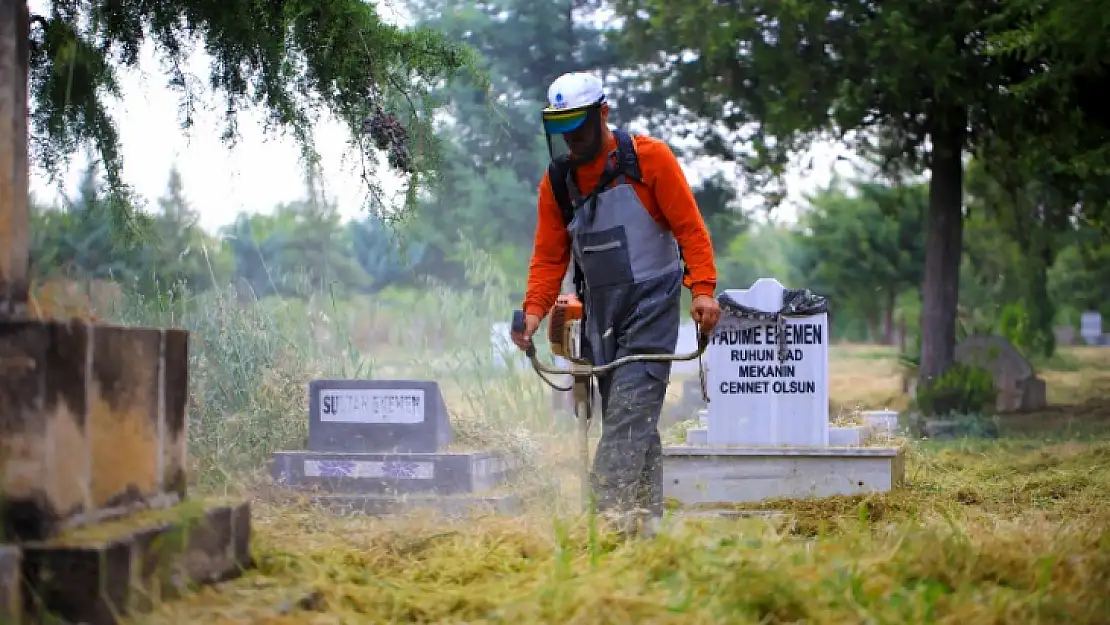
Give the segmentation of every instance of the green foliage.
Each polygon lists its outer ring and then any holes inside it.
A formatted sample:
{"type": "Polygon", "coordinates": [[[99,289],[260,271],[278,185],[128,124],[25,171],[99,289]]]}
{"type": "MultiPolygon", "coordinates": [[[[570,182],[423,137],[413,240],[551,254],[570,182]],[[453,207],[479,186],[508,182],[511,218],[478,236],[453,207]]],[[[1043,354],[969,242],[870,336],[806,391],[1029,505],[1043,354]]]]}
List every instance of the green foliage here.
{"type": "Polygon", "coordinates": [[[427,250],[427,244],[422,242],[405,244],[388,227],[382,219],[371,216],[360,222],[349,222],[348,227],[353,246],[353,254],[359,265],[372,281],[368,292],[376,292],[395,284],[411,282],[415,267],[419,265],[427,250]]]}
{"type": "Polygon", "coordinates": [[[1106,318],[1110,318],[1110,238],[1103,236],[1096,228],[1082,227],[1069,233],[1066,242],[1049,271],[1050,299],[1055,302],[1060,313],[1057,320],[1076,327],[1079,314],[1088,310],[1099,310],[1106,318]]]}
{"type": "Polygon", "coordinates": [[[799,219],[797,267],[808,286],[833,298],[838,303],[833,314],[834,322],[843,330],[847,319],[857,319],[865,322],[867,339],[888,343],[893,340],[895,312],[900,294],[920,286],[924,265],[924,242],[923,225],[927,201],[927,189],[923,186],[887,186],[875,183],[853,182],[847,188],[835,181],[809,198],[809,205],[799,219]]]}
{"type": "MultiPolygon", "coordinates": [[[[721,2],[710,0],[678,3],[661,0],[619,0],[613,4],[618,14],[626,20],[619,34],[613,34],[641,70],[640,80],[658,93],[656,100],[665,115],[715,120],[696,129],[697,143],[708,153],[747,163],[758,183],[780,182],[789,159],[821,135],[853,140],[860,148],[878,150],[897,163],[913,163],[925,154],[925,142],[968,121],[972,127],[965,140],[972,145],[999,124],[1007,124],[1024,113],[995,86],[1007,84],[1026,65],[1010,58],[1001,63],[983,52],[988,38],[1001,25],[986,3],[973,0],[944,4],[898,1],[877,6],[864,3],[832,1],[770,2],[721,2]]],[[[965,138],[955,135],[958,150],[965,138]]],[[[784,190],[775,186],[772,196],[784,190]]]]}
{"type": "Polygon", "coordinates": [[[731,243],[751,227],[751,218],[741,210],[736,185],[727,179],[718,171],[711,175],[693,190],[695,199],[712,237],[715,251],[719,253],[724,252],[731,243]]]}
{"type": "Polygon", "coordinates": [[[797,274],[794,254],[798,250],[791,230],[772,222],[754,223],[743,232],[735,236],[730,240],[711,230],[715,246],[720,246],[722,241],[727,242],[727,246],[717,251],[718,283],[721,288],[746,288],[760,277],[774,277],[784,283],[798,284],[801,279],[797,274]]]}
{"type": "Polygon", "coordinates": [[[182,93],[181,124],[190,128],[198,94],[183,66],[197,43],[212,57],[209,85],[224,98],[226,141],[236,138],[236,113],[256,104],[265,108],[270,126],[292,131],[310,168],[317,160],[311,127],[320,112],[332,113],[345,124],[362,155],[371,192],[378,190],[372,177],[377,157],[362,134],[365,118],[384,109],[402,115],[413,139],[414,180],[434,169],[437,143],[430,130],[430,114],[436,105],[428,87],[467,68],[480,86],[483,75],[474,71],[472,50],[427,29],[402,29],[383,22],[373,5],[357,0],[280,0],[275,2],[135,1],[76,3],[52,1],[46,14],[32,16],[30,69],[32,101],[32,136],[35,159],[57,178],[66,159],[82,144],[93,146],[103,161],[112,216],[127,215],[133,199],[122,177],[123,163],[116,124],[104,106],[108,98],[119,95],[116,70],[137,67],[141,45],[151,42],[166,65],[170,85],[182,93]]]}
{"type": "MultiPolygon", "coordinates": [[[[446,146],[441,178],[421,207],[422,220],[406,229],[407,237],[425,242],[430,248],[421,268],[437,278],[458,285],[464,283],[461,241],[467,241],[494,252],[502,268],[523,280],[535,230],[537,186],[550,159],[539,121],[549,84],[563,72],[582,69],[595,70],[613,65],[617,59],[593,20],[597,3],[568,0],[535,3],[530,0],[497,0],[490,2],[431,0],[413,0],[409,3],[420,23],[466,43],[482,53],[481,66],[502,98],[492,99],[477,91],[466,77],[452,81],[435,92],[451,102],[450,143],[446,146]]],[[[711,177],[694,191],[718,249],[724,251],[747,226],[747,219],[739,209],[734,185],[719,175],[711,177]]],[[[613,110],[613,124],[630,121],[619,106],[613,110]]]]}
{"type": "Polygon", "coordinates": [[[465,284],[465,262],[461,249],[464,241],[495,252],[504,269],[512,271],[526,266],[535,229],[537,186],[549,160],[539,118],[549,83],[564,72],[596,65],[607,53],[594,33],[594,27],[584,22],[591,9],[571,0],[536,2],[529,0],[497,0],[490,2],[431,0],[410,0],[406,2],[421,26],[442,33],[447,39],[460,41],[481,53],[478,64],[493,86],[489,94],[466,74],[436,87],[432,93],[450,104],[452,118],[443,131],[452,138],[444,147],[441,174],[420,206],[421,221],[406,225],[405,236],[429,246],[421,269],[436,278],[458,286],[465,284]]]}
{"type": "Polygon", "coordinates": [[[937,416],[955,413],[974,413],[979,414],[993,410],[997,398],[997,394],[991,373],[984,368],[975,365],[960,363],[954,363],[942,374],[935,379],[918,384],[914,403],[924,416],[937,416]]]}
{"type": "Polygon", "coordinates": [[[76,196],[64,198],[64,205],[59,209],[37,207],[31,221],[31,271],[41,277],[67,275],[90,278],[129,280],[135,278],[139,269],[136,257],[138,248],[130,237],[124,236],[119,224],[111,219],[111,210],[103,195],[96,165],[92,163],[83,173],[76,196]]]}
{"type": "MultiPolygon", "coordinates": [[[[613,35],[638,71],[630,98],[649,108],[648,119],[693,135],[692,151],[738,161],[772,206],[784,197],[783,176],[791,159],[818,139],[837,139],[875,156],[889,173],[930,169],[930,218],[926,225],[930,259],[923,285],[924,328],[931,346],[922,368],[931,375],[949,365],[958,305],[952,286],[959,283],[962,217],[962,151],[970,151],[986,161],[1003,188],[1014,190],[1030,179],[1058,193],[1060,208],[1081,205],[1088,214],[1109,205],[1104,176],[1106,160],[1070,158],[1067,148],[1105,146],[1110,117],[1097,90],[1106,74],[1104,44],[1085,42],[1061,15],[1081,14],[1097,20],[1094,10],[1068,1],[1058,10],[1040,2],[968,0],[944,3],[896,1],[879,4],[835,1],[717,1],[616,0],[614,7],[624,23],[613,35]],[[1060,47],[1038,29],[1041,18],[1052,22],[1048,29],[1068,31],[1060,47]],[[1008,37],[1008,50],[997,39],[1008,37]]],[[[1035,263],[1024,268],[1034,279],[1027,284],[1033,326],[1047,338],[1038,343],[1051,353],[1048,328],[1054,315],[1047,305],[1045,270],[1052,260],[1034,238],[1021,246],[1035,263]]],[[[1036,226],[1031,212],[1013,202],[1011,220],[1026,233],[1052,227],[1061,211],[1051,209],[1046,224],[1036,226]]]]}
{"type": "Polygon", "coordinates": [[[1023,353],[1030,354],[1035,351],[1035,343],[1037,336],[1032,332],[1030,316],[1027,309],[1019,304],[1011,303],[1003,307],[999,316],[999,333],[1023,353]]]}
{"type": "Polygon", "coordinates": [[[1031,0],[1006,0],[1001,7],[1007,19],[1005,28],[995,34],[988,53],[1007,62],[1036,60],[1028,72],[1016,75],[1010,91],[1025,107],[1042,112],[1006,137],[1005,152],[1018,167],[1050,176],[1082,198],[1097,186],[1101,201],[1084,205],[1083,212],[1106,219],[1105,177],[1110,171],[1110,115],[1105,105],[1104,84],[1110,74],[1109,49],[1104,7],[1081,0],[1060,0],[1048,3],[1031,0]]]}

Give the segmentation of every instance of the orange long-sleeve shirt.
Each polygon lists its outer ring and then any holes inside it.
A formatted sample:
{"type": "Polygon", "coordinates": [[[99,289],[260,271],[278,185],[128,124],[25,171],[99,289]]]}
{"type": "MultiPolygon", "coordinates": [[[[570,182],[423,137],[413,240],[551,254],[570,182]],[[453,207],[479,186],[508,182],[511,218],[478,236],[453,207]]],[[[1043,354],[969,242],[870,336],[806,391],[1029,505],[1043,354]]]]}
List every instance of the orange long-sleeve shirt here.
{"type": "MultiPolygon", "coordinates": [[[[649,136],[633,136],[643,183],[630,181],[647,211],[656,222],[673,233],[677,240],[689,271],[683,283],[694,295],[713,295],[716,288],[716,266],[710,235],[679,162],[667,144],[649,136]]],[[[526,313],[544,318],[555,303],[571,257],[571,241],[546,172],[539,185],[538,221],[523,307],[526,313]]],[[[596,186],[604,169],[607,156],[617,145],[612,137],[596,159],[575,171],[575,182],[579,189],[588,192],[596,186]]]]}

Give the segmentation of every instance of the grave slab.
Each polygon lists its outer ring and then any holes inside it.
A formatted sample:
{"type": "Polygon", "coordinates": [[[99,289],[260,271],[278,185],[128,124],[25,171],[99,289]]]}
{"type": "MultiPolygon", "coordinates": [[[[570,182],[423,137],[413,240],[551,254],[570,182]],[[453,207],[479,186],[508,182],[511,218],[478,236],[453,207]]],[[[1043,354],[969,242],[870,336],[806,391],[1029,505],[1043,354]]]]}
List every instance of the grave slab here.
{"type": "Polygon", "coordinates": [[[923,426],[923,433],[925,437],[936,440],[948,440],[964,438],[985,438],[992,439],[997,438],[999,434],[997,425],[993,420],[987,419],[925,419],[923,426]]]}
{"type": "Polygon", "coordinates": [[[873,411],[865,411],[861,413],[865,423],[869,425],[873,434],[887,436],[892,436],[898,431],[898,412],[891,410],[875,410],[873,411]]]}
{"type": "Polygon", "coordinates": [[[337,513],[350,513],[384,517],[405,514],[423,510],[433,510],[448,517],[462,517],[477,513],[487,513],[511,515],[520,513],[523,508],[523,500],[519,495],[506,493],[484,495],[476,494],[445,496],[418,494],[394,497],[366,494],[331,494],[316,496],[309,500],[314,504],[337,513]]]}
{"type": "Polygon", "coordinates": [[[188,366],[188,334],[181,330],[122,327],[96,323],[27,320],[0,322],[0,488],[0,496],[6,504],[0,510],[0,522],[7,537],[16,540],[44,540],[65,529],[125,514],[133,509],[171,504],[185,497],[186,436],[185,409],[188,366]]]}
{"type": "Polygon", "coordinates": [[[398,495],[412,493],[447,495],[484,491],[499,485],[514,475],[517,468],[513,462],[494,452],[470,452],[423,454],[388,454],[299,451],[276,451],[271,465],[271,475],[277,483],[298,488],[313,488],[329,492],[360,494],[398,495]]]}
{"type": "MultiPolygon", "coordinates": [[[[722,316],[707,349],[707,380],[710,399],[708,407],[708,444],[712,446],[727,445],[810,445],[823,446],[828,444],[828,353],[829,331],[827,313],[817,315],[786,319],[782,328],[773,322],[757,321],[726,314],[722,316]],[[780,351],[780,340],[786,344],[780,351]]],[[[776,279],[760,278],[749,289],[727,290],[722,294],[742,305],[766,313],[778,312],[782,307],[785,288],[776,279]]]]}
{"type": "Polygon", "coordinates": [[[67,622],[94,625],[115,625],[129,615],[148,611],[156,600],[174,597],[191,584],[202,584],[234,578],[252,564],[249,550],[250,528],[249,503],[213,504],[190,503],[125,521],[111,522],[65,534],[45,542],[30,542],[23,545],[23,573],[27,600],[26,613],[35,623],[58,617],[67,622]]]}
{"type": "Polygon", "coordinates": [[[832,447],[857,447],[863,445],[870,433],[870,427],[865,425],[863,426],[829,426],[829,445],[832,447]]]}
{"type": "Polygon", "coordinates": [[[309,385],[309,450],[323,452],[436,453],[450,443],[453,437],[446,406],[438,384],[432,381],[394,380],[314,380],[309,385]]]}
{"type": "Polygon", "coordinates": [[[819,448],[714,447],[663,447],[663,496],[684,505],[722,505],[763,501],[768,499],[824,497],[890,491],[904,483],[904,452],[902,448],[830,447],[819,448]]]}

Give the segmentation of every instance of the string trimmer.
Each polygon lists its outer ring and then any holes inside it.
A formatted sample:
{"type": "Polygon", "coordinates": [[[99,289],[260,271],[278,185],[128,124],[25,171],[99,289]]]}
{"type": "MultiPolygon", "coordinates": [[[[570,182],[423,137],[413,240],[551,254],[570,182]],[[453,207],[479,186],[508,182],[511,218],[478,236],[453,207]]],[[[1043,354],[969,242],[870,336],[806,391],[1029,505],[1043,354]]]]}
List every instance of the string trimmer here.
{"type": "MultiPolygon", "coordinates": [[[[678,362],[700,359],[709,343],[710,334],[698,332],[698,348],[689,354],[636,354],[623,357],[604,365],[594,365],[582,357],[582,323],[584,316],[584,308],[576,296],[564,294],[560,296],[549,317],[548,326],[548,335],[552,353],[567,360],[570,366],[565,369],[539,362],[534,345],[530,345],[525,352],[535,371],[546,384],[558,391],[572,391],[579,446],[582,501],[584,512],[589,510],[592,496],[589,478],[590,462],[588,439],[593,410],[593,392],[592,382],[594,377],[604,375],[624,365],[636,362],[678,362]],[[543,375],[570,375],[573,379],[570,387],[561,387],[543,375]]],[[[513,313],[512,332],[523,332],[525,325],[525,313],[521,309],[513,313]]],[[[706,395],[704,367],[699,366],[703,395],[706,395]]]]}

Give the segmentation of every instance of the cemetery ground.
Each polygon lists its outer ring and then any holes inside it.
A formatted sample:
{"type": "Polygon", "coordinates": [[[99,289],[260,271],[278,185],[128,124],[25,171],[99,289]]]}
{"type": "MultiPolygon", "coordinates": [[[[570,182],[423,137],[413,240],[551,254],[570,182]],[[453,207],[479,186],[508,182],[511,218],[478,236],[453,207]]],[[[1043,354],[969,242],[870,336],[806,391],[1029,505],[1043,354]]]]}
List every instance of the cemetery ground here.
{"type": "MultiPolygon", "coordinates": [[[[1048,381],[1050,409],[1001,418],[999,440],[908,441],[906,487],[889,494],[802,501],[773,501],[749,507],[786,513],[742,519],[693,518],[651,539],[621,544],[578,516],[572,422],[553,418],[549,393],[530,370],[493,370],[484,328],[508,315],[496,305],[507,298],[491,289],[465,298],[441,293],[396,296],[394,303],[338,303],[330,297],[239,304],[230,295],[210,294],[188,302],[128,303],[109,315],[126,323],[182,326],[192,331],[190,421],[193,492],[246,494],[252,498],[254,568],[242,577],[157,604],[151,613],[130,617],[132,623],[352,623],[409,622],[622,623],[1103,622],[1110,611],[1110,503],[1110,349],[1067,347],[1038,371],[1048,381]],[[439,379],[452,415],[457,447],[494,448],[525,463],[528,509],[518,516],[481,516],[451,523],[430,513],[390,519],[345,516],[313,507],[303,497],[269,486],[264,466],[273,450],[303,448],[307,433],[307,382],[322,377],[394,378],[439,379]]],[[[895,351],[886,347],[833,345],[830,356],[832,415],[905,405],[895,351]]]]}

